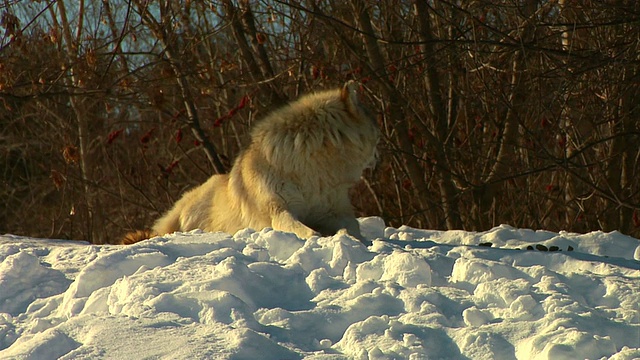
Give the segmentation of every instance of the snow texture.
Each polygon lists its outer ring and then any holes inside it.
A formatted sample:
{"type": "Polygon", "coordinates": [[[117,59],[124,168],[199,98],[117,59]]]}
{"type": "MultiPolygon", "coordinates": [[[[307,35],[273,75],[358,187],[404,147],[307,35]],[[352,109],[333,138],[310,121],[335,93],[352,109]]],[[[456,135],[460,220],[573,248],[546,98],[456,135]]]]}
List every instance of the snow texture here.
{"type": "Polygon", "coordinates": [[[485,232],[439,231],[386,227],[381,218],[360,218],[363,235],[374,242],[368,247],[345,234],[301,240],[294,235],[267,229],[257,232],[247,229],[233,235],[195,231],[158,237],[131,246],[91,245],[81,242],[26,238],[12,235],[0,236],[0,359],[346,359],[640,359],[640,241],[617,232],[580,234],[519,229],[503,225],[485,232]]]}

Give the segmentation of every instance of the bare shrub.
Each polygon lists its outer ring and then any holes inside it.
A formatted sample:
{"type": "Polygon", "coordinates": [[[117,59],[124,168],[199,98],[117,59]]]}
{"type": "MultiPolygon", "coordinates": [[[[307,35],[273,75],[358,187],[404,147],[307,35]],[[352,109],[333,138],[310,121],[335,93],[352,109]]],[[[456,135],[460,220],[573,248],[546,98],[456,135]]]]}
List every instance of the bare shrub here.
{"type": "Polygon", "coordinates": [[[184,191],[215,173],[227,171],[244,142],[248,128],[267,112],[308,91],[337,86],[352,78],[361,81],[384,134],[380,163],[351,194],[360,214],[381,215],[392,225],[406,224],[422,228],[484,230],[502,223],[522,227],[577,231],[616,230],[640,237],[640,126],[638,121],[640,48],[639,4],[633,1],[585,2],[523,0],[516,2],[475,1],[456,3],[441,1],[350,1],[225,0],[205,2],[141,1],[129,2],[9,2],[0,6],[0,201],[0,232],[101,242],[132,229],[145,228],[184,191]]]}

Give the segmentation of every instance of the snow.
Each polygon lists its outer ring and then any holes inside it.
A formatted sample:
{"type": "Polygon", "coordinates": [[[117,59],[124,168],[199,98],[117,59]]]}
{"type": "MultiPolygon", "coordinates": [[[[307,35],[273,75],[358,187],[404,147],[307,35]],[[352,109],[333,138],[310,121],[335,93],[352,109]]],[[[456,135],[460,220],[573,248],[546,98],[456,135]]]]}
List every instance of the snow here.
{"type": "Polygon", "coordinates": [[[0,358],[5,359],[145,359],[552,359],[640,359],[640,240],[616,232],[580,234],[519,229],[503,225],[485,232],[441,231],[386,227],[381,218],[360,218],[363,235],[373,242],[368,247],[345,234],[301,240],[294,235],[268,229],[260,231],[243,230],[233,235],[196,231],[166,235],[129,246],[92,245],[82,242],[27,238],[13,235],[0,236],[0,358]],[[527,246],[550,249],[558,251],[526,250],[527,246]]]}

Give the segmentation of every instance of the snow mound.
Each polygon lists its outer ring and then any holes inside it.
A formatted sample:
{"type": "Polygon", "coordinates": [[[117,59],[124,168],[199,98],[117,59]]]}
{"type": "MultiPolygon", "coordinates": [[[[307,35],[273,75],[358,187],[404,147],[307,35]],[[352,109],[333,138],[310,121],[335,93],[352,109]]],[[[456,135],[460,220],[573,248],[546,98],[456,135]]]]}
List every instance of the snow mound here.
{"type": "Polygon", "coordinates": [[[259,232],[247,229],[231,235],[197,231],[167,235],[125,247],[19,237],[11,235],[0,236],[0,358],[41,359],[157,358],[164,359],[512,359],[631,359],[640,357],[640,287],[640,241],[616,232],[577,234],[518,229],[503,225],[485,232],[441,231],[386,227],[381,218],[362,218],[362,234],[373,241],[368,247],[346,234],[302,240],[292,234],[266,229],[259,232]]]}

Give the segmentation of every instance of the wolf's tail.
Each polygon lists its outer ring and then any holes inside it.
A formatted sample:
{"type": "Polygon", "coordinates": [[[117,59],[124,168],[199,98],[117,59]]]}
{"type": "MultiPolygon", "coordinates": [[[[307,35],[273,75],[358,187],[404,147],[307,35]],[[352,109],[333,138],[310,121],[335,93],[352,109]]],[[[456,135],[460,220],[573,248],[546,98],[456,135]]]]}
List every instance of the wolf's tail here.
{"type": "Polygon", "coordinates": [[[128,245],[136,243],[140,241],[148,239],[158,235],[152,230],[147,229],[145,230],[139,230],[128,233],[121,238],[111,244],[118,245],[128,245]]]}

